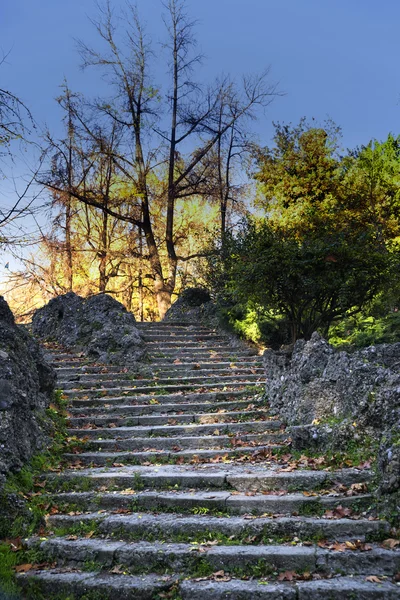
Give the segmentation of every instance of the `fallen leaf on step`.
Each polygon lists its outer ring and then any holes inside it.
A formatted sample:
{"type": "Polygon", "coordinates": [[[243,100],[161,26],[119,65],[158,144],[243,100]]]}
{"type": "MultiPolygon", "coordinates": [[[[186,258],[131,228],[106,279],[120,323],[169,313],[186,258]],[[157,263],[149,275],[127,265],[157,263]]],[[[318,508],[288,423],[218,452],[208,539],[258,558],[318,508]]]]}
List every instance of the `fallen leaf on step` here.
{"type": "Polygon", "coordinates": [[[18,565],[15,567],[15,571],[18,573],[24,573],[29,571],[32,569],[33,565],[32,563],[28,563],[24,564],[18,565]]]}
{"type": "Polygon", "coordinates": [[[121,565],[115,565],[110,571],[110,573],[115,574],[124,574],[124,570],[121,565]]]}
{"type": "Polygon", "coordinates": [[[5,539],[4,542],[5,543],[9,545],[10,549],[12,552],[16,552],[22,548],[21,537],[16,537],[18,538],[10,539],[5,539]]]}
{"type": "Polygon", "coordinates": [[[383,580],[376,576],[372,575],[373,576],[368,576],[366,577],[366,581],[372,582],[375,583],[383,583],[383,580]]]}
{"type": "Polygon", "coordinates": [[[347,541],[345,543],[346,548],[350,549],[351,550],[356,550],[358,545],[353,542],[347,541]]]}
{"type": "Polygon", "coordinates": [[[296,576],[296,572],[292,571],[287,571],[283,573],[281,573],[278,577],[278,581],[293,581],[293,580],[296,576]]]}
{"type": "Polygon", "coordinates": [[[394,539],[391,538],[387,539],[382,542],[382,546],[391,549],[393,549],[400,545],[400,540],[398,539],[394,539]]]}
{"type": "Polygon", "coordinates": [[[215,572],[212,576],[212,578],[216,581],[226,582],[231,580],[231,577],[225,574],[225,573],[223,570],[215,572]]]}

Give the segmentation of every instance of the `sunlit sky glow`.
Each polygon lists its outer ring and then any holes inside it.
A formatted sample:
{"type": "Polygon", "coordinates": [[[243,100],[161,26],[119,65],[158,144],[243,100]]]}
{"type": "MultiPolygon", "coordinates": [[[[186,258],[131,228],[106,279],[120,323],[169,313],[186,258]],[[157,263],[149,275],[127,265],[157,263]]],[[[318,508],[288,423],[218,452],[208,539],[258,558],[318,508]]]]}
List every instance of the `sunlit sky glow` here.
{"type": "MultiPolygon", "coordinates": [[[[400,115],[400,38],[398,31],[400,20],[400,1],[393,0],[291,0],[187,0],[187,9],[191,17],[198,20],[196,31],[199,47],[205,58],[199,77],[203,82],[210,81],[222,73],[238,76],[247,72],[257,73],[271,65],[271,77],[287,95],[276,99],[256,126],[258,140],[262,145],[270,144],[273,130],[272,121],[297,122],[303,115],[321,122],[328,116],[343,128],[343,148],[351,148],[368,142],[371,138],[384,139],[389,132],[399,133],[400,115]]],[[[81,71],[75,40],[82,39],[89,45],[97,45],[98,37],[88,17],[96,18],[97,10],[94,0],[3,0],[0,7],[0,49],[8,57],[0,69],[0,87],[17,95],[27,104],[40,127],[47,125],[53,133],[61,135],[60,111],[54,99],[60,92],[60,85],[66,77],[72,90],[94,96],[104,91],[104,83],[95,71],[81,71]]],[[[137,4],[150,36],[154,41],[158,60],[154,66],[155,84],[165,86],[166,76],[161,47],[166,32],[160,15],[164,10],[159,0],[138,0],[137,4]]],[[[124,0],[113,0],[112,5],[117,9],[125,4],[124,0]]],[[[31,167],[33,159],[28,151],[25,158],[31,167]]],[[[1,182],[3,199],[7,183],[1,182]]]]}

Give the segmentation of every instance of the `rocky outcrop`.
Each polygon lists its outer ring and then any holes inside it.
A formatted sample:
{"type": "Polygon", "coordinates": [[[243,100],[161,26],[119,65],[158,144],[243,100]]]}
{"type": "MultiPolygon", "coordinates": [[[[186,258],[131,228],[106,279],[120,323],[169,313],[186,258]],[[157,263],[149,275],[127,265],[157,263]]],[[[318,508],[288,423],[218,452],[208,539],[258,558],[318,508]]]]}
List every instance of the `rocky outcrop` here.
{"type": "Polygon", "coordinates": [[[207,290],[200,288],[186,288],[180,295],[167,312],[163,321],[172,322],[176,321],[189,322],[194,324],[199,323],[206,324],[212,327],[218,326],[218,320],[216,308],[207,290]]]}
{"type": "Polygon", "coordinates": [[[32,329],[34,334],[41,339],[49,341],[54,341],[68,348],[77,349],[83,352],[90,358],[100,362],[126,364],[131,366],[144,358],[146,353],[145,345],[136,326],[136,322],[134,316],[126,310],[123,305],[108,295],[100,294],[85,299],[71,292],[65,295],[54,298],[45,306],[36,312],[32,321],[32,329]]]}
{"type": "Polygon", "coordinates": [[[46,426],[45,411],[50,403],[55,383],[55,372],[45,361],[42,353],[36,341],[22,328],[15,324],[13,315],[4,299],[0,296],[0,490],[8,473],[18,470],[36,453],[42,450],[47,444],[49,440],[46,426]]]}
{"type": "Polygon", "coordinates": [[[343,351],[337,351],[315,332],[310,341],[298,340],[292,352],[266,350],[264,354],[264,363],[267,377],[266,394],[272,408],[286,419],[292,425],[310,423],[315,420],[340,419],[348,417],[357,420],[364,425],[383,429],[398,422],[400,418],[400,344],[374,346],[351,354],[343,351]]]}
{"type": "Polygon", "coordinates": [[[351,443],[362,444],[366,437],[379,444],[378,459],[378,468],[380,479],[380,490],[383,494],[400,492],[400,343],[374,346],[352,353],[334,350],[318,333],[314,333],[310,341],[297,340],[292,352],[267,350],[264,354],[264,363],[266,371],[266,396],[273,412],[284,418],[291,427],[291,435],[294,448],[303,449],[312,447],[322,449],[343,450],[351,443]]]}

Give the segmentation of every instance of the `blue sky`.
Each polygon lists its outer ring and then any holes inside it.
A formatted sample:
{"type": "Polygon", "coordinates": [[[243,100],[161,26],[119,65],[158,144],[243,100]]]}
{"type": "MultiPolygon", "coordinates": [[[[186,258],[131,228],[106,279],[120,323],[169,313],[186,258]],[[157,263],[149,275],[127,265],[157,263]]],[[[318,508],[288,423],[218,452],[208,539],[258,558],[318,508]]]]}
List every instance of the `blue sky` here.
{"type": "MultiPolygon", "coordinates": [[[[201,75],[203,80],[212,79],[221,72],[237,75],[248,71],[257,72],[271,64],[271,78],[279,83],[286,96],[275,101],[257,126],[258,139],[265,144],[270,143],[273,120],[296,122],[304,115],[322,120],[328,115],[343,128],[345,148],[367,142],[371,138],[384,138],[390,130],[398,134],[400,121],[400,38],[398,31],[400,20],[400,1],[384,0],[380,4],[375,0],[200,0],[187,0],[188,12],[198,20],[197,37],[206,59],[201,75]]],[[[87,17],[97,15],[93,0],[11,0],[3,0],[0,9],[0,41],[3,52],[10,52],[6,64],[0,68],[0,87],[8,89],[22,98],[31,109],[37,121],[57,131],[60,113],[54,100],[65,75],[73,89],[92,94],[101,88],[97,74],[80,71],[74,38],[82,38],[89,44],[96,44],[97,37],[87,17]]],[[[156,44],[163,39],[164,33],[159,0],[137,0],[138,7],[156,44]]],[[[163,73],[160,61],[160,70],[156,70],[158,80],[162,85],[163,73]]],[[[114,7],[123,6],[124,0],[113,0],[114,7]]]]}
{"type": "MultiPolygon", "coordinates": [[[[196,33],[200,49],[206,58],[199,77],[204,81],[211,81],[221,73],[239,76],[244,73],[257,73],[271,65],[271,78],[286,95],[275,100],[255,126],[259,142],[264,145],[270,144],[273,131],[272,121],[297,123],[303,115],[321,121],[330,116],[343,129],[343,148],[351,148],[367,142],[372,138],[384,139],[389,132],[400,134],[400,36],[398,32],[400,21],[400,1],[394,0],[282,0],[187,0],[188,14],[197,21],[196,33]]],[[[95,17],[97,12],[94,0],[0,0],[0,49],[9,56],[0,69],[0,87],[17,95],[27,104],[40,126],[47,125],[54,135],[62,135],[59,109],[54,99],[59,94],[62,81],[66,76],[72,90],[95,96],[105,89],[98,72],[80,70],[75,40],[80,38],[90,45],[97,45],[97,35],[87,17],[95,17]]],[[[166,85],[165,64],[162,59],[161,43],[165,35],[161,14],[163,10],[159,0],[137,0],[139,11],[154,42],[157,57],[154,69],[157,85],[166,85]]],[[[22,172],[27,172],[33,161],[28,149],[24,156],[25,163],[16,163],[12,169],[18,186],[23,186],[22,172]]],[[[12,201],[14,180],[0,180],[0,204],[12,201]]],[[[12,259],[6,251],[0,261],[0,280],[5,273],[4,264],[12,259]]],[[[111,0],[116,10],[125,4],[125,0],[111,0]]]]}

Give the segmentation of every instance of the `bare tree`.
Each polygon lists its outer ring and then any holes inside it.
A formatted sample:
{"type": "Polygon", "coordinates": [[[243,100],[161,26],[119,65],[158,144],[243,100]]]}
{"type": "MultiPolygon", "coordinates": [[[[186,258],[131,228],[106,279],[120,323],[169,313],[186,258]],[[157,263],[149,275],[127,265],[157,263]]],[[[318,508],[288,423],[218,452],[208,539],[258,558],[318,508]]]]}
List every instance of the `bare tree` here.
{"type": "MultiPolygon", "coordinates": [[[[120,128],[119,145],[107,150],[118,175],[130,184],[132,191],[131,202],[114,196],[113,201],[106,204],[82,185],[69,188],[73,197],[84,204],[101,209],[107,214],[131,224],[139,229],[146,243],[147,251],[144,257],[148,264],[161,319],[169,307],[176,284],[178,262],[190,260],[198,254],[178,255],[174,221],[176,201],[192,198],[199,194],[208,170],[207,160],[226,137],[247,119],[254,118],[258,108],[265,108],[276,94],[276,88],[268,83],[268,72],[253,78],[244,78],[240,87],[227,77],[205,90],[193,80],[193,73],[202,56],[195,53],[194,24],[186,15],[184,0],[169,0],[164,20],[168,30],[167,51],[172,84],[162,104],[163,96],[150,77],[152,52],[135,7],[129,5],[128,12],[124,15],[125,39],[121,38],[117,20],[108,1],[102,10],[99,21],[93,22],[107,48],[107,52],[99,52],[80,42],[80,51],[85,67],[92,66],[101,67],[107,75],[114,92],[112,101],[99,99],[91,106],[92,118],[76,104],[72,108],[75,119],[84,132],[96,144],[100,145],[99,128],[93,125],[93,113],[96,121],[110,121],[120,128]],[[161,201],[165,207],[164,239],[157,240],[154,228],[153,205],[161,201]]],[[[60,185],[49,176],[45,182],[50,189],[60,191],[60,185]]],[[[230,195],[220,200],[227,203],[230,195]]]]}

